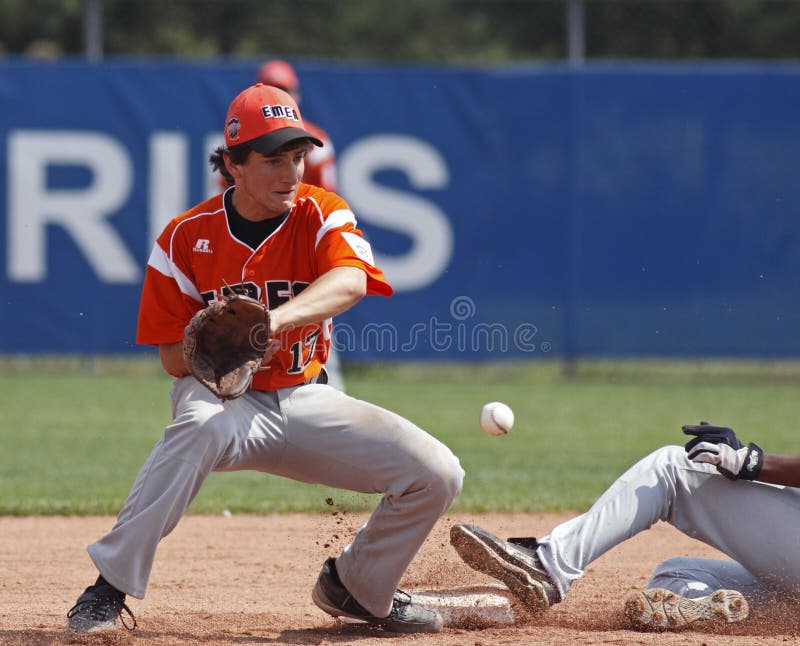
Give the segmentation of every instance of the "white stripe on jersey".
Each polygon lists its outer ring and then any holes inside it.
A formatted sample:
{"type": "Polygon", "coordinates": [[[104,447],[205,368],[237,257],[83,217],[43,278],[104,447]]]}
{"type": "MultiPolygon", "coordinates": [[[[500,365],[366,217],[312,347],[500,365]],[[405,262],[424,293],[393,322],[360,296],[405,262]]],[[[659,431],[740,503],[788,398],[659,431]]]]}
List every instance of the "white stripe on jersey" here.
{"type": "Polygon", "coordinates": [[[195,285],[192,282],[177,266],[167,255],[156,241],[148,261],[148,265],[163,275],[171,278],[175,280],[181,292],[185,295],[203,304],[203,299],[195,285]]]}
{"type": "Polygon", "coordinates": [[[330,213],[318,231],[316,235],[315,249],[319,244],[324,235],[333,229],[343,226],[350,222],[356,228],[356,221],[355,216],[351,210],[340,209],[330,213]]]}

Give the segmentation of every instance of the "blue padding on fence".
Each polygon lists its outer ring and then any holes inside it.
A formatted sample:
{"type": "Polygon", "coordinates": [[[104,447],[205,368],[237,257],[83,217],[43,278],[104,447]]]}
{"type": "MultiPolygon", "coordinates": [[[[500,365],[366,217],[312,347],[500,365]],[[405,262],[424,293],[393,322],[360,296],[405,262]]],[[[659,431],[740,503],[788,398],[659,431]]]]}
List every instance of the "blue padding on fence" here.
{"type": "MultiPolygon", "coordinates": [[[[390,299],[370,298],[337,319],[335,340],[346,358],[485,358],[589,355],[740,356],[800,356],[798,278],[800,274],[800,122],[800,65],[597,65],[579,69],[533,66],[491,70],[295,62],[303,85],[304,116],[324,126],[337,147],[340,191],[349,202],[398,293],[390,299]]],[[[133,352],[140,283],[152,243],[163,223],[216,189],[205,159],[220,139],[228,101],[253,79],[257,63],[201,64],[117,61],[94,65],[79,63],[35,64],[11,61],[0,65],[0,352],[133,352]]]]}

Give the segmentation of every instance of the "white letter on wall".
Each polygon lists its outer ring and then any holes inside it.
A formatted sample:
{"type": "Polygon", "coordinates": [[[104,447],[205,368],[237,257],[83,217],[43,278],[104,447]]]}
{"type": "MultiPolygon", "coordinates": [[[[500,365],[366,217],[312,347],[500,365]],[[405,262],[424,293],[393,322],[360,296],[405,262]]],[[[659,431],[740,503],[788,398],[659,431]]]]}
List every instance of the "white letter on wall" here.
{"type": "Polygon", "coordinates": [[[122,206],[129,195],[133,179],[132,165],[124,148],[112,137],[94,132],[60,131],[14,131],[9,135],[8,152],[9,182],[8,277],[15,282],[41,282],[47,277],[47,226],[52,224],[60,226],[68,232],[100,279],[108,283],[134,283],[139,281],[140,270],[120,236],[106,219],[122,206]],[[88,187],[76,189],[47,189],[47,167],[54,164],[85,166],[92,172],[92,182],[88,187]]]}
{"type": "Polygon", "coordinates": [[[350,146],[340,158],[339,169],[343,194],[353,208],[358,218],[375,225],[409,236],[412,240],[411,250],[403,256],[389,256],[375,253],[376,263],[386,274],[389,281],[397,291],[409,291],[423,288],[436,280],[450,262],[453,250],[453,238],[451,226],[445,213],[434,204],[413,194],[373,183],[372,178],[376,171],[384,169],[396,169],[408,175],[411,185],[417,189],[436,189],[445,187],[449,180],[446,164],[438,151],[425,141],[407,136],[380,135],[363,139],[350,146]]]}
{"type": "Polygon", "coordinates": [[[188,208],[188,193],[189,181],[187,167],[189,146],[186,135],[177,133],[162,133],[154,133],[149,142],[149,247],[151,247],[158,236],[169,222],[188,208]]]}

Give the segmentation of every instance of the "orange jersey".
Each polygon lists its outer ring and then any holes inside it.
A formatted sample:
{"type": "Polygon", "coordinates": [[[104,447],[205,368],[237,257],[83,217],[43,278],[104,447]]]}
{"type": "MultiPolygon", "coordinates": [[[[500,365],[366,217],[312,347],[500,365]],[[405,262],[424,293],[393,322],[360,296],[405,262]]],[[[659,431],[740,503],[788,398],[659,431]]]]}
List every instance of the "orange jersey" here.
{"type": "Polygon", "coordinates": [[[327,134],[323,129],[304,119],[304,129],[324,143],[323,147],[312,147],[305,159],[305,169],[302,182],[323,188],[329,191],[337,191],[335,151],[332,142],[327,134]]]}
{"type": "MultiPolygon", "coordinates": [[[[367,293],[389,296],[393,292],[381,270],[374,266],[370,246],[357,228],[355,217],[346,202],[337,195],[314,186],[301,184],[294,205],[285,221],[254,250],[230,233],[222,194],[212,197],[172,220],[156,241],[147,265],[139,312],[137,343],[157,345],[174,343],[183,340],[184,328],[195,313],[220,295],[225,285],[259,299],[273,309],[293,298],[321,275],[338,265],[362,268],[367,273],[367,293]]],[[[281,348],[254,377],[252,389],[269,390],[300,384],[316,376],[327,359],[330,348],[331,319],[281,334],[281,348]]]]}

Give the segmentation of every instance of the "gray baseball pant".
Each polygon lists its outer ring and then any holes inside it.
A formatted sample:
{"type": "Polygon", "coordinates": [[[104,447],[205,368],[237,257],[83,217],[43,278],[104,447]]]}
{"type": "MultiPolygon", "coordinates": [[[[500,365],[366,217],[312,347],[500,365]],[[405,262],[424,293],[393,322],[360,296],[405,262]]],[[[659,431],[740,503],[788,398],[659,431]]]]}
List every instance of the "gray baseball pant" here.
{"type": "Polygon", "coordinates": [[[612,484],[587,512],[554,528],[550,535],[541,539],[538,554],[545,568],[554,580],[561,597],[565,597],[573,582],[582,576],[587,565],[618,544],[662,520],[669,523],[687,535],[716,548],[734,560],[670,558],[658,566],[648,587],[663,587],[688,596],[701,596],[717,589],[737,589],[756,601],[782,590],[797,589],[800,585],[800,493],[797,489],[741,480],[731,481],[719,474],[713,465],[692,463],[687,457],[683,447],[669,446],[658,450],[638,462],[612,484]]]}
{"type": "Polygon", "coordinates": [[[176,380],[171,393],[173,420],[141,469],[113,529],[87,549],[102,576],[121,591],[143,599],[159,541],[173,530],[211,471],[257,470],[294,479],[364,493],[383,493],[383,498],[365,525],[337,559],[337,570],[343,583],[359,603],[378,618],[389,615],[394,593],[405,571],[437,521],[459,494],[464,474],[457,458],[446,446],[404,418],[385,409],[348,396],[329,386],[312,384],[266,392],[250,391],[236,400],[221,402],[191,376],[176,380]]]}

